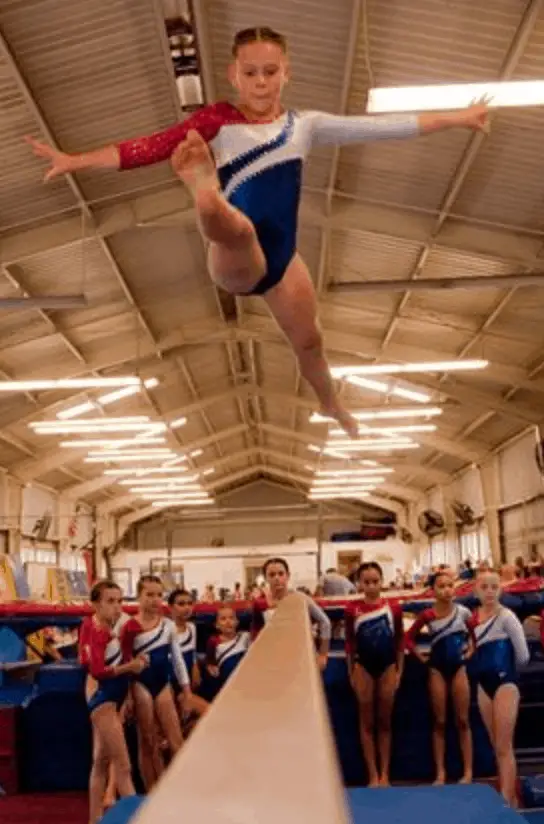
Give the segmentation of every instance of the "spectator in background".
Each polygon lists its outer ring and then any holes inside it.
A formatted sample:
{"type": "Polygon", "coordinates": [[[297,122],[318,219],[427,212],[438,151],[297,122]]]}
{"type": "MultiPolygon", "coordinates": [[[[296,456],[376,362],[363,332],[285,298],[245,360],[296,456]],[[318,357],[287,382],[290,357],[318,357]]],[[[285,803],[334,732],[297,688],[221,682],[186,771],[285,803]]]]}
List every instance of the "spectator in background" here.
{"type": "Polygon", "coordinates": [[[233,598],[234,601],[239,601],[244,600],[244,594],[243,594],[240,582],[236,582],[234,587],[233,598]]]}
{"type": "Polygon", "coordinates": [[[514,564],[516,577],[519,579],[525,579],[529,577],[529,570],[522,555],[516,557],[514,564]]]}
{"type": "Polygon", "coordinates": [[[462,580],[471,580],[475,578],[475,573],[473,568],[471,559],[467,558],[463,563],[460,570],[459,577],[462,580]]]}
{"type": "Polygon", "coordinates": [[[356,593],[356,587],[348,578],[341,574],[334,568],[330,568],[326,572],[322,579],[320,589],[324,597],[350,595],[356,593]]]}
{"type": "Polygon", "coordinates": [[[503,564],[500,568],[500,582],[501,586],[508,585],[506,584],[512,583],[518,579],[517,571],[515,566],[511,564],[503,564]]]}
{"type": "Polygon", "coordinates": [[[532,544],[529,548],[529,557],[528,564],[530,576],[535,576],[539,577],[544,575],[544,557],[539,553],[537,544],[532,544]]]}
{"type": "Polygon", "coordinates": [[[215,589],[213,584],[209,584],[205,586],[205,590],[202,596],[201,601],[203,603],[213,604],[218,600],[215,593],[215,589]]]}

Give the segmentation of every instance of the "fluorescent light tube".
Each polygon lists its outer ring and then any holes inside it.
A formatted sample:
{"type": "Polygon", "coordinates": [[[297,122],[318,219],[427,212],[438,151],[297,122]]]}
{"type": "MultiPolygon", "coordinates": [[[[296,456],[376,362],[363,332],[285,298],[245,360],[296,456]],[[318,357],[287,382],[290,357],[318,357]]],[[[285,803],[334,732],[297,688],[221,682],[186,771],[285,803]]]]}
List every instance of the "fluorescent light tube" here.
{"type": "Polygon", "coordinates": [[[393,375],[407,373],[435,373],[455,371],[466,371],[484,369],[490,364],[487,360],[472,360],[424,362],[413,362],[402,364],[377,364],[359,365],[331,368],[331,373],[336,379],[350,375],[393,375]]]}
{"type": "MultiPolygon", "coordinates": [[[[358,420],[371,420],[390,419],[420,417],[434,417],[442,414],[443,410],[438,407],[420,407],[406,408],[384,407],[386,408],[371,410],[351,411],[352,416],[358,420]]],[[[326,417],[318,413],[313,413],[310,419],[310,423],[321,423],[334,421],[334,419],[326,417]]]]}
{"type": "Polygon", "coordinates": [[[544,105],[544,80],[533,80],[529,81],[510,81],[479,83],[438,84],[419,86],[374,88],[370,90],[366,109],[370,113],[441,111],[462,109],[472,104],[475,100],[488,99],[489,108],[540,106],[544,105]]]}

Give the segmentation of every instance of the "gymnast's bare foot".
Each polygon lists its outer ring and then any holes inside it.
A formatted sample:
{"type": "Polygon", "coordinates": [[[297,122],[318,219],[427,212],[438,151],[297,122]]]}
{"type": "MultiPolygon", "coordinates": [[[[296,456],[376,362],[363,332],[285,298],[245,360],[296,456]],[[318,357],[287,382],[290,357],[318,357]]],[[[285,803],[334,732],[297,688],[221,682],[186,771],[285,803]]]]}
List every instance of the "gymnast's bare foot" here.
{"type": "Polygon", "coordinates": [[[191,130],[184,141],[178,145],[173,154],[171,160],[173,170],[188,188],[193,196],[201,230],[205,238],[209,241],[235,249],[239,246],[247,247],[247,237],[252,234],[252,226],[246,217],[228,203],[222,193],[213,158],[207,144],[196,131],[191,130]]]}
{"type": "Polygon", "coordinates": [[[446,782],[445,775],[443,774],[438,774],[436,779],[433,783],[433,786],[443,786],[446,782]]]}
{"type": "Polygon", "coordinates": [[[359,432],[359,425],[357,421],[344,407],[337,403],[329,408],[322,407],[321,412],[324,416],[332,418],[337,421],[340,426],[351,440],[358,438],[359,432]]]}
{"type": "Polygon", "coordinates": [[[471,773],[464,774],[458,783],[461,784],[465,785],[467,784],[471,784],[473,779],[471,773]]]}
{"type": "Polygon", "coordinates": [[[198,132],[190,130],[185,140],[180,143],[172,154],[171,161],[172,167],[175,173],[185,184],[190,190],[196,200],[200,191],[210,191],[215,192],[219,191],[220,187],[213,159],[208,146],[198,132]]]}

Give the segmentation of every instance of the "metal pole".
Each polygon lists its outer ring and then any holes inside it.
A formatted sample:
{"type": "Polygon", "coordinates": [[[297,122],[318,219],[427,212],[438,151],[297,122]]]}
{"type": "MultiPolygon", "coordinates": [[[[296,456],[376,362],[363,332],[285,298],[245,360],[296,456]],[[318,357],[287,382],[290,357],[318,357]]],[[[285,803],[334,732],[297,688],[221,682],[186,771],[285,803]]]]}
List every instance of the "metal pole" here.
{"type": "Polygon", "coordinates": [[[388,292],[422,291],[469,290],[504,289],[541,286],[544,282],[544,272],[536,272],[532,274],[510,274],[491,276],[470,276],[447,278],[429,278],[370,280],[359,282],[336,283],[330,284],[327,291],[333,294],[354,294],[388,292]]]}

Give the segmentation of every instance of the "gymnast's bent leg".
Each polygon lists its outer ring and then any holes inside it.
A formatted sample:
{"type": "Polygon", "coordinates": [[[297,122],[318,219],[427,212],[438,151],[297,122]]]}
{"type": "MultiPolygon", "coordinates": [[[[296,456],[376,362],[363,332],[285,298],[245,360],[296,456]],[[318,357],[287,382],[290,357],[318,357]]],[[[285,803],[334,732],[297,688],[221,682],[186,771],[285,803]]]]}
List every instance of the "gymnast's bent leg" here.
{"type": "Polygon", "coordinates": [[[172,166],[178,177],[187,185],[194,199],[200,231],[206,241],[210,243],[208,262],[211,278],[227,292],[234,294],[250,293],[266,273],[266,262],[252,222],[241,212],[230,204],[221,192],[214,162],[207,145],[197,132],[191,131],[172,155],[172,166]]]}

